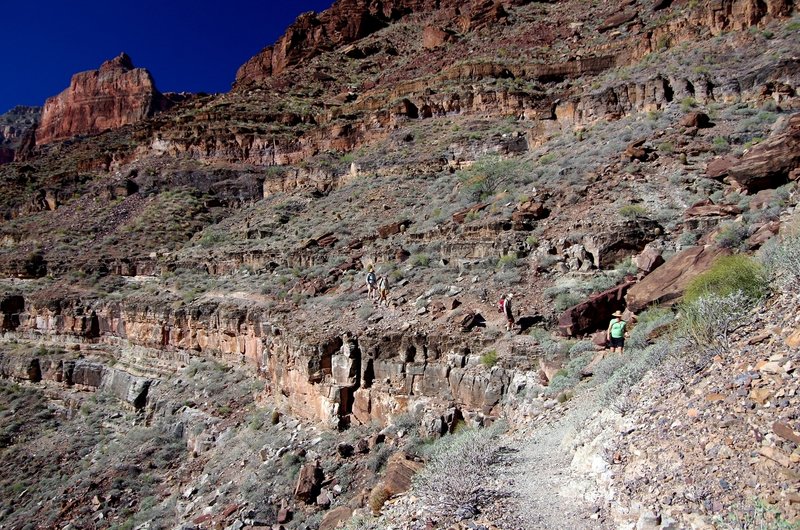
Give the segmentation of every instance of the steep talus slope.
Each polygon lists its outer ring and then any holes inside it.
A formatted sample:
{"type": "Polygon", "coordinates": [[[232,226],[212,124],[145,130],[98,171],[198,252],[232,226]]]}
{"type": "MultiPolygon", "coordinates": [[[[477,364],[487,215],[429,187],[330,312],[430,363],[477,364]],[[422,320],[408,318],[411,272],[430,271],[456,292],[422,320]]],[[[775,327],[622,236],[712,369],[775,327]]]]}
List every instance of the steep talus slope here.
{"type": "MultiPolygon", "coordinates": [[[[628,2],[624,5],[577,2],[370,2],[351,0],[300,18],[279,41],[243,66],[231,93],[187,98],[153,117],[149,110],[129,121],[121,113],[102,127],[62,130],[58,136],[89,135],[27,146],[23,160],[1,166],[0,270],[5,274],[0,310],[9,353],[0,361],[3,376],[63,399],[79,387],[78,403],[108,395],[98,415],[120,405],[123,417],[99,428],[116,443],[135,445],[141,433],[122,424],[137,418],[176,451],[153,462],[147,450],[129,465],[89,482],[104,446],[69,447],[59,458],[85,458],[83,472],[58,493],[82,499],[65,507],[39,503],[42,489],[28,480],[4,479],[4,489],[20,496],[3,514],[15,525],[23,518],[113,518],[114,524],[163,523],[164,512],[196,527],[233,524],[319,527],[324,512],[363,510],[381,486],[399,494],[392,471],[419,466],[401,455],[382,473],[387,454],[400,449],[421,456],[411,424],[427,436],[453,432],[461,422],[486,426],[504,415],[521,420],[530,411],[548,422],[560,411],[558,383],[582,354],[544,337],[562,311],[603,290],[564,329],[593,332],[607,323],[598,316],[623,307],[625,290],[651,269],[631,262],[724,246],[753,250],[775,233],[796,202],[797,159],[787,146],[797,134],[798,20],[790,1],[628,2]],[[498,293],[513,291],[520,325],[534,334],[505,334],[495,307],[498,293]],[[367,301],[363,275],[369,264],[388,277],[392,288],[386,305],[367,301]],[[355,432],[350,448],[337,449],[334,431],[321,433],[281,414],[355,432]],[[118,500],[127,487],[148,516],[140,520],[118,500]],[[59,351],[57,360],[25,347],[37,343],[59,351]],[[140,480],[145,465],[143,484],[158,481],[158,493],[147,499],[140,480]],[[372,436],[391,423],[386,450],[372,436]],[[765,177],[749,190],[744,174],[765,177]],[[75,365],[85,366],[82,383],[74,382],[75,365]],[[214,385],[195,391],[200,379],[214,385]]],[[[64,409],[52,429],[94,429],[94,416],[64,409]]],[[[55,442],[49,431],[12,438],[13,459],[21,458],[27,438],[49,448],[55,442]]],[[[97,123],[94,110],[66,103],[84,123],[97,123]]],[[[45,115],[40,131],[65,122],[45,115]]],[[[644,495],[638,482],[623,495],[644,495]]],[[[664,294],[647,291],[642,306],[664,294]]],[[[630,515],[606,510],[605,521],[630,515]]]]}

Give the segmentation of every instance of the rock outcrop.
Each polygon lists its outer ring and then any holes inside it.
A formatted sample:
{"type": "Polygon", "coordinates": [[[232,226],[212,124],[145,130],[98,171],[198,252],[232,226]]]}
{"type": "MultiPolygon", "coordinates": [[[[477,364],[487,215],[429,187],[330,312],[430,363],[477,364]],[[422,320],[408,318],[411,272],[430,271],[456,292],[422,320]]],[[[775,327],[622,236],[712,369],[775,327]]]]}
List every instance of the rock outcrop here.
{"type": "Polygon", "coordinates": [[[629,311],[637,312],[653,304],[670,303],[681,297],[685,288],[692,279],[712,266],[719,257],[729,254],[728,250],[715,247],[696,246],[687,249],[674,256],[663,265],[656,269],[628,291],[626,298],[629,311]]]}
{"type": "Polygon", "coordinates": [[[728,170],[729,177],[737,184],[749,192],[756,192],[763,189],[774,188],[793,180],[800,178],[800,114],[794,114],[787,122],[785,130],[772,136],[762,143],[755,146],[728,170]]]}
{"type": "Polygon", "coordinates": [[[27,137],[36,128],[41,112],[41,108],[37,107],[17,106],[6,113],[0,116],[0,164],[14,162],[16,153],[27,137]]]}
{"type": "MultiPolygon", "coordinates": [[[[430,413],[443,415],[462,408],[476,414],[495,415],[510,384],[512,372],[497,368],[489,372],[476,368],[477,356],[470,354],[475,339],[458,335],[384,330],[380,335],[365,333],[356,336],[346,333],[323,336],[295,335],[269,322],[261,311],[209,304],[177,311],[165,307],[155,310],[147,304],[106,304],[91,308],[75,300],[50,301],[44,306],[10,295],[0,307],[4,330],[47,337],[51,340],[66,340],[116,345],[124,343],[138,349],[166,372],[177,364],[187,363],[192,355],[210,355],[234,364],[246,364],[266,380],[266,392],[298,416],[335,425],[353,423],[386,422],[397,415],[422,406],[430,413]]],[[[114,385],[118,377],[102,366],[95,371],[95,383],[83,383],[91,386],[114,385]]],[[[71,376],[74,381],[87,379],[79,374],[71,376]]],[[[148,373],[160,373],[154,367],[148,373]]]]}
{"type": "Polygon", "coordinates": [[[624,309],[625,295],[636,282],[631,280],[606,291],[593,295],[587,300],[566,310],[558,320],[558,328],[560,333],[566,336],[574,336],[584,334],[605,328],[615,311],[624,309]]]}
{"type": "Polygon", "coordinates": [[[94,134],[138,122],[169,106],[168,100],[157,90],[153,78],[145,68],[135,68],[129,56],[124,53],[102,64],[100,69],[78,73],[73,76],[69,87],[59,95],[49,98],[45,104],[40,123],[36,131],[36,143],[40,145],[79,135],[94,134]]]}
{"type": "MultiPolygon", "coordinates": [[[[301,15],[273,45],[265,48],[258,54],[246,62],[237,72],[235,86],[244,87],[282,73],[288,68],[327,51],[355,42],[412,13],[428,12],[438,9],[451,12],[461,32],[480,28],[507,16],[503,5],[527,3],[513,0],[502,2],[479,0],[464,2],[453,0],[340,0],[327,10],[321,13],[308,12],[301,15]]],[[[426,41],[434,46],[446,39],[443,35],[431,35],[426,41]]]]}

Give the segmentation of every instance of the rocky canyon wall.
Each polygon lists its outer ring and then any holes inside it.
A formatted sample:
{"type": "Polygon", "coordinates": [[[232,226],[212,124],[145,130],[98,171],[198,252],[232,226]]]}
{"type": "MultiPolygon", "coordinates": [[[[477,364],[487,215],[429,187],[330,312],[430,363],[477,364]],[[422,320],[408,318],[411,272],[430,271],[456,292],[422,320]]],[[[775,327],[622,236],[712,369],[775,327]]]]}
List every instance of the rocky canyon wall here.
{"type": "Polygon", "coordinates": [[[42,113],[41,121],[36,132],[36,144],[41,145],[78,135],[93,134],[138,122],[167,107],[169,102],[156,88],[153,78],[147,70],[134,67],[130,58],[124,53],[102,64],[99,69],[75,74],[72,78],[70,85],[64,92],[47,100],[42,113]]]}
{"type": "Polygon", "coordinates": [[[50,360],[33,358],[0,357],[0,374],[28,380],[69,378],[79,384],[112,389],[127,402],[143,405],[150,382],[188,363],[195,356],[216,359],[226,364],[247,366],[265,382],[265,392],[295,415],[334,426],[386,421],[409,411],[425,412],[430,430],[443,432],[465,414],[480,422],[483,417],[497,415],[515,374],[499,367],[488,370],[479,365],[480,335],[420,332],[413,329],[364,331],[357,335],[344,331],[316,333],[289,330],[272,322],[262,311],[210,304],[186,310],[141,303],[86,304],[77,300],[53,301],[38,305],[17,295],[6,297],[0,305],[4,332],[9,336],[67,345],[75,349],[87,347],[109,351],[120,370],[101,366],[73,373],[80,362],[50,367],[50,360]]]}

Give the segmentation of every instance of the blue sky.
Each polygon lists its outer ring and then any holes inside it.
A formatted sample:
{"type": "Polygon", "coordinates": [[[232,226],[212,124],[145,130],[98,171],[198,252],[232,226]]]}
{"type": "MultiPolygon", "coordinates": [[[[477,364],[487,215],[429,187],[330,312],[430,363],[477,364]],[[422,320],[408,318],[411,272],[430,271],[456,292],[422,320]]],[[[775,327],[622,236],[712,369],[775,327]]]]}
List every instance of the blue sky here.
{"type": "Polygon", "coordinates": [[[5,0],[1,8],[3,49],[0,53],[0,115],[17,104],[42,105],[47,97],[57,94],[67,87],[73,73],[97,68],[102,62],[124,51],[130,55],[135,65],[150,69],[160,91],[224,92],[229,90],[238,67],[264,47],[273,43],[298,14],[307,11],[322,11],[332,4],[333,0],[258,1],[230,0],[215,2],[204,0],[103,0],[5,0]]]}

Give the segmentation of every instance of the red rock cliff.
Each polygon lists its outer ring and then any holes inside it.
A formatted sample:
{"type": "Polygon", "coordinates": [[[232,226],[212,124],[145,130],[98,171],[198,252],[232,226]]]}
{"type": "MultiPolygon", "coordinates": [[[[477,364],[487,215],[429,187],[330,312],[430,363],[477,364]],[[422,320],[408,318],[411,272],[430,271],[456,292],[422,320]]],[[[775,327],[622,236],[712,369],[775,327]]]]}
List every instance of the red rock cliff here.
{"type": "Polygon", "coordinates": [[[153,78],[147,70],[142,68],[135,68],[129,56],[123,53],[117,57],[102,64],[99,70],[81,72],[73,76],[69,87],[62,93],[46,100],[40,124],[36,132],[36,141],[39,145],[84,134],[94,134],[140,121],[165,107],[165,99],[156,88],[153,78]]]}
{"type": "Polygon", "coordinates": [[[312,12],[304,13],[289,27],[284,35],[272,46],[267,47],[240,67],[237,73],[235,86],[246,86],[281,73],[288,67],[326,51],[348,44],[367,36],[408,14],[440,10],[450,11],[453,17],[464,16],[468,19],[498,9],[502,11],[502,6],[525,4],[528,0],[384,0],[339,0],[330,8],[319,14],[312,12]]]}

